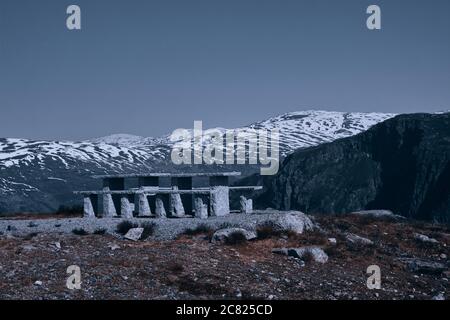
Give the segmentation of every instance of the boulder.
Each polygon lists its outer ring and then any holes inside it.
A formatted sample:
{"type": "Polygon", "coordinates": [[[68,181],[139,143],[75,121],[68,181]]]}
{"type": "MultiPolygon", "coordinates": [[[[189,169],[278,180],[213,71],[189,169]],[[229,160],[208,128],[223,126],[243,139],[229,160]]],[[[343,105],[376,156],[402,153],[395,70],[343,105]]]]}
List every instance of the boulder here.
{"type": "Polygon", "coordinates": [[[443,293],[439,293],[439,294],[433,297],[432,300],[437,301],[444,301],[446,300],[444,295],[443,293]]]}
{"type": "Polygon", "coordinates": [[[59,242],[54,242],[49,244],[50,246],[55,248],[56,250],[60,250],[61,248],[61,243],[59,242]]]}
{"type": "Polygon", "coordinates": [[[435,239],[434,239],[422,234],[414,233],[414,239],[418,241],[426,243],[439,244],[439,242],[435,239]]]}
{"type": "Polygon", "coordinates": [[[281,255],[285,255],[288,256],[289,254],[289,249],[287,248],[274,248],[273,250],[272,248],[272,253],[281,255]]]}
{"type": "Polygon", "coordinates": [[[353,215],[362,216],[366,216],[374,218],[380,218],[378,219],[386,218],[396,220],[402,220],[406,219],[405,217],[398,215],[394,214],[392,211],[388,210],[365,210],[361,211],[356,211],[349,214],[353,215]]]}
{"type": "Polygon", "coordinates": [[[445,265],[441,263],[430,261],[414,258],[405,258],[399,260],[404,263],[409,271],[417,273],[430,274],[438,275],[445,271],[447,269],[445,265]]]}
{"type": "Polygon", "coordinates": [[[328,238],[328,243],[332,245],[337,245],[337,239],[335,238],[328,238]]]}
{"type": "Polygon", "coordinates": [[[108,243],[108,247],[113,251],[121,248],[120,247],[120,246],[114,243],[108,243]]]}
{"type": "Polygon", "coordinates": [[[279,232],[290,231],[301,235],[304,231],[308,231],[313,230],[315,226],[311,219],[305,214],[299,211],[288,211],[290,212],[276,214],[274,217],[270,217],[266,220],[262,222],[258,223],[257,227],[270,225],[274,230],[279,232]]]}
{"type": "Polygon", "coordinates": [[[138,241],[141,237],[144,230],[144,228],[131,228],[126,234],[124,237],[129,240],[136,241],[138,241]]]}
{"type": "Polygon", "coordinates": [[[33,251],[37,249],[38,248],[30,244],[24,244],[26,245],[22,245],[21,248],[26,251],[33,251]]]}
{"type": "Polygon", "coordinates": [[[348,243],[354,245],[358,245],[369,246],[374,244],[372,240],[356,235],[351,233],[347,233],[345,236],[346,239],[348,243]]]}
{"type": "Polygon", "coordinates": [[[271,251],[276,254],[280,254],[294,257],[299,259],[303,259],[308,255],[310,255],[315,262],[322,263],[322,264],[327,262],[328,260],[328,255],[324,252],[322,248],[313,246],[309,247],[291,248],[276,248],[271,251]]]}
{"type": "Polygon", "coordinates": [[[223,242],[227,240],[230,235],[236,232],[240,232],[245,235],[246,240],[251,240],[256,238],[257,236],[255,232],[251,231],[241,228],[224,228],[226,229],[221,229],[216,231],[213,235],[211,241],[214,242],[223,242]]]}

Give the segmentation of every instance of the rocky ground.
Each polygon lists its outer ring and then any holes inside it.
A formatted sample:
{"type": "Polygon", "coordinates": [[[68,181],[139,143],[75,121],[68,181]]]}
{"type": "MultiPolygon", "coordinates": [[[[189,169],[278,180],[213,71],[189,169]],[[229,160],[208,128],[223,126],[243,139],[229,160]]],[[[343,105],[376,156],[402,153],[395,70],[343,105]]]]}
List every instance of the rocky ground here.
{"type": "Polygon", "coordinates": [[[246,229],[258,228],[258,238],[247,241],[238,237],[233,241],[212,241],[215,230],[226,227],[218,221],[210,223],[197,230],[178,235],[175,239],[161,240],[159,227],[169,229],[169,224],[181,230],[180,223],[184,221],[185,228],[195,229],[200,222],[190,219],[172,219],[165,224],[156,224],[154,235],[143,241],[130,241],[115,233],[111,225],[104,234],[99,234],[77,235],[54,228],[49,232],[29,225],[63,225],[70,218],[54,221],[52,216],[37,220],[0,220],[0,299],[446,299],[449,295],[449,260],[450,230],[448,226],[412,222],[399,219],[358,215],[349,215],[338,217],[315,217],[313,231],[304,223],[305,231],[301,233],[257,227],[264,215],[248,215],[245,225],[246,229]],[[324,263],[316,262],[310,253],[301,258],[274,253],[275,248],[312,248],[323,249],[328,259],[324,263]],[[66,287],[67,267],[77,265],[81,270],[81,290],[70,290],[66,287]],[[367,268],[371,265],[379,265],[381,272],[381,290],[367,289],[367,268]]]}

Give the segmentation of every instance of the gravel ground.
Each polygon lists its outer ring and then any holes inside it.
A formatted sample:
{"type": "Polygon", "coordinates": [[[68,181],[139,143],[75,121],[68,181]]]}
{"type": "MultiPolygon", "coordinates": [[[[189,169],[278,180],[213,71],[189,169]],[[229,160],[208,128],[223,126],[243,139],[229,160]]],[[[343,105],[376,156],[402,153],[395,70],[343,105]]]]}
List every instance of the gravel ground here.
{"type": "MultiPolygon", "coordinates": [[[[257,211],[253,214],[231,214],[225,217],[211,217],[207,219],[187,218],[169,218],[165,219],[147,218],[124,219],[135,223],[154,222],[156,225],[155,234],[150,238],[158,240],[169,240],[174,239],[185,230],[191,228],[193,229],[200,224],[204,224],[208,225],[213,229],[217,229],[221,226],[225,225],[230,226],[238,226],[250,230],[255,229],[256,223],[275,217],[284,213],[273,211],[269,213],[265,211],[257,211]]],[[[98,219],[70,218],[64,219],[44,219],[22,220],[0,220],[0,234],[18,236],[24,236],[31,233],[70,233],[77,228],[81,228],[89,233],[93,233],[96,229],[106,229],[108,233],[115,234],[116,227],[123,219],[117,218],[108,219],[104,218],[98,219]]]]}
{"type": "MultiPolygon", "coordinates": [[[[0,236],[0,299],[87,299],[162,299],[167,300],[178,299],[318,299],[329,300],[376,299],[414,299],[421,300],[449,298],[450,289],[449,282],[450,230],[448,226],[400,221],[394,222],[352,216],[336,217],[318,217],[314,218],[322,229],[301,234],[274,235],[237,244],[211,243],[209,231],[191,235],[183,235],[174,240],[129,241],[111,234],[81,236],[70,233],[70,228],[84,223],[88,231],[108,225],[113,229],[119,220],[98,220],[94,222],[78,219],[54,220],[0,221],[2,230],[9,225],[18,227],[17,232],[28,233],[30,229],[36,231],[48,228],[53,231],[55,224],[60,224],[69,233],[45,232],[25,237],[0,236]],[[327,263],[319,263],[307,258],[303,260],[272,253],[273,248],[295,248],[307,246],[321,246],[329,257],[327,263]],[[381,271],[381,288],[373,291],[367,287],[368,274],[366,269],[371,265],[378,265],[381,271]],[[67,288],[67,267],[77,265],[81,272],[81,288],[77,290],[67,288]],[[428,263],[445,265],[444,271],[411,269],[405,258],[422,260],[428,263]],[[345,235],[349,232],[373,241],[373,245],[356,245],[347,241],[345,235]],[[416,233],[435,239],[435,242],[424,242],[416,237],[416,233]],[[36,223],[37,227],[27,227],[30,222],[36,223]],[[328,238],[336,238],[334,245],[328,238]]],[[[170,219],[164,221],[153,220],[160,226],[158,236],[173,234],[200,221],[192,219],[170,219]]],[[[239,221],[251,224],[256,220],[268,218],[266,214],[256,215],[234,215],[224,218],[213,218],[206,222],[212,224],[220,224],[226,221],[239,221]]]]}

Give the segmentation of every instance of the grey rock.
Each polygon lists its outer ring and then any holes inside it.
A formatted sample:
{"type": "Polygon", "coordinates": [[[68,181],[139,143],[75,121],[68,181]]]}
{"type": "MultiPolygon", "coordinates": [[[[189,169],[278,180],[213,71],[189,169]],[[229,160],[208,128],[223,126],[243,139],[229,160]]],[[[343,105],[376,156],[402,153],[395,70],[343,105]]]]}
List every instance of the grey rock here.
{"type": "Polygon", "coordinates": [[[335,238],[328,238],[328,242],[332,245],[336,245],[337,243],[337,239],[335,238]]]}
{"type": "Polygon", "coordinates": [[[374,244],[372,240],[356,235],[351,233],[347,233],[345,236],[346,239],[348,243],[352,244],[357,245],[369,246],[374,244]]]}
{"type": "Polygon", "coordinates": [[[309,246],[311,247],[289,248],[276,248],[272,250],[273,253],[278,254],[290,256],[295,258],[302,259],[308,254],[310,254],[314,261],[322,264],[327,262],[328,260],[328,255],[324,252],[322,248],[314,246],[309,246]]]}
{"type": "Polygon", "coordinates": [[[251,240],[256,238],[257,236],[255,232],[251,231],[241,228],[224,228],[226,229],[221,229],[216,231],[213,235],[211,241],[216,243],[217,242],[221,242],[226,241],[231,234],[236,232],[240,232],[244,235],[247,240],[251,240]]]}
{"type": "Polygon", "coordinates": [[[446,300],[444,295],[443,293],[439,293],[439,294],[433,297],[432,300],[439,301],[444,301],[446,300]]]}
{"type": "Polygon", "coordinates": [[[119,249],[120,249],[120,246],[116,244],[112,243],[109,243],[108,246],[112,251],[119,249]]]}
{"type": "Polygon", "coordinates": [[[272,228],[276,231],[290,231],[301,235],[304,231],[308,231],[313,230],[315,226],[311,219],[305,214],[301,212],[297,211],[289,211],[291,212],[281,213],[270,218],[265,221],[258,224],[258,226],[270,224],[272,228]]]}
{"type": "Polygon", "coordinates": [[[272,248],[272,253],[281,255],[285,255],[288,256],[289,254],[289,249],[287,248],[274,248],[273,250],[272,248]]]}
{"type": "Polygon", "coordinates": [[[404,258],[399,260],[404,263],[409,271],[417,273],[430,274],[435,274],[439,275],[440,274],[447,269],[445,265],[441,263],[430,261],[414,258],[404,258]]]}
{"type": "Polygon", "coordinates": [[[403,220],[406,218],[405,217],[398,215],[394,214],[392,211],[388,210],[365,210],[361,211],[356,211],[351,213],[352,215],[363,216],[367,216],[375,218],[387,218],[395,220],[403,220]]]}
{"type": "Polygon", "coordinates": [[[435,239],[434,239],[422,234],[415,233],[414,235],[414,239],[415,239],[422,242],[427,243],[431,243],[436,244],[440,243],[435,239]]]}
{"type": "Polygon", "coordinates": [[[26,251],[33,251],[37,249],[38,248],[34,246],[29,244],[27,244],[20,247],[22,248],[22,249],[26,251]]]}
{"type": "Polygon", "coordinates": [[[141,237],[144,230],[143,228],[131,228],[126,234],[124,237],[124,238],[129,240],[138,241],[141,237]]]}

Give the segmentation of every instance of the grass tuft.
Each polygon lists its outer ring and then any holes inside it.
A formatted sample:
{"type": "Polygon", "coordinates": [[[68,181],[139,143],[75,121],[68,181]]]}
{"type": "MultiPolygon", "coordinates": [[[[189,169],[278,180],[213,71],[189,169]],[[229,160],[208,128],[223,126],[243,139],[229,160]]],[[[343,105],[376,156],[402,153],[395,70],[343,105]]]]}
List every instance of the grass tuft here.
{"type": "Polygon", "coordinates": [[[98,228],[100,229],[96,229],[93,233],[93,234],[98,235],[102,235],[106,234],[106,231],[108,231],[104,228],[98,228]]]}
{"type": "Polygon", "coordinates": [[[142,234],[140,240],[144,240],[153,235],[156,228],[156,224],[153,222],[143,222],[140,227],[144,229],[142,234]]]}
{"type": "Polygon", "coordinates": [[[83,228],[76,228],[72,230],[72,232],[73,234],[83,236],[88,235],[88,231],[87,233],[83,228]]]}
{"type": "Polygon", "coordinates": [[[233,231],[225,240],[225,244],[234,246],[235,245],[242,245],[248,242],[244,233],[240,231],[233,231]]]}
{"type": "Polygon", "coordinates": [[[116,232],[122,235],[125,235],[130,229],[139,227],[138,226],[138,224],[132,222],[127,220],[126,220],[119,223],[116,228],[116,232]]]}

